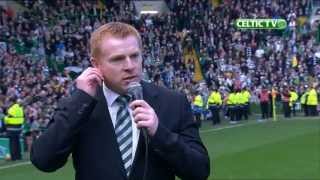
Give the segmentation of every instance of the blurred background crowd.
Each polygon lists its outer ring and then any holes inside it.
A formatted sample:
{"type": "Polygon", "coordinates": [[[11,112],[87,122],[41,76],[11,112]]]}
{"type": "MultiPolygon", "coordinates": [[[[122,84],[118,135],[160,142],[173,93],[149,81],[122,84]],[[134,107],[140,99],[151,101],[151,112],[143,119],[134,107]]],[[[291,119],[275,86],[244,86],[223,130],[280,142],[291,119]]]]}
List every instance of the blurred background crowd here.
{"type": "MultiPolygon", "coordinates": [[[[229,0],[165,0],[170,12],[155,14],[137,14],[133,0],[59,0],[55,1],[45,0],[25,0],[18,3],[22,10],[5,7],[0,5],[0,119],[4,117],[9,107],[19,99],[24,109],[25,117],[25,133],[38,132],[45,129],[57,105],[57,101],[61,98],[69,95],[73,86],[72,80],[84,69],[90,65],[89,59],[90,55],[88,44],[91,32],[101,25],[111,21],[122,21],[133,25],[140,31],[143,41],[144,79],[169,88],[184,92],[195,107],[200,104],[196,99],[197,95],[201,97],[201,119],[205,119],[214,113],[207,106],[212,90],[218,91],[221,96],[221,103],[216,103],[220,106],[234,106],[242,103],[230,101],[229,94],[243,90],[249,91],[250,96],[243,104],[261,103],[263,90],[267,90],[268,96],[279,102],[284,101],[283,94],[293,91],[299,96],[294,102],[300,103],[303,94],[313,89],[319,94],[320,66],[319,30],[317,21],[310,23],[314,11],[309,0],[237,0],[233,1],[229,0]],[[286,19],[288,26],[283,30],[238,30],[233,24],[237,18],[277,18],[286,19]]],[[[238,114],[239,110],[230,112],[226,110],[225,115],[233,117],[232,113],[238,114]]],[[[248,110],[241,110],[245,116],[248,110]]],[[[198,108],[194,108],[196,114],[198,108]]]]}

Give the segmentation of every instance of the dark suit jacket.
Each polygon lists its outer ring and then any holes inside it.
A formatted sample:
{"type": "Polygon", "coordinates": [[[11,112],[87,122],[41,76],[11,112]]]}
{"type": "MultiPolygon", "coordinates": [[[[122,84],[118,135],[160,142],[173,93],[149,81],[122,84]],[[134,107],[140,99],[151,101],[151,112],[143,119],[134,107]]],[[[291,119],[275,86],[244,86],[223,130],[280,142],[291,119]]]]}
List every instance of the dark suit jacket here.
{"type": "MultiPolygon", "coordinates": [[[[141,133],[131,172],[129,178],[126,177],[112,122],[108,110],[106,101],[101,87],[97,94],[97,98],[93,98],[81,90],[77,90],[68,98],[62,101],[59,106],[47,131],[36,140],[32,146],[31,159],[32,163],[39,169],[43,171],[50,172],[54,171],[61,167],[66,163],[68,156],[72,153],[75,175],[77,180],[123,180],[127,179],[134,180],[141,180],[144,172],[145,156],[145,148],[144,139],[141,133]]],[[[142,83],[144,100],[153,107],[159,119],[159,125],[155,135],[150,140],[148,145],[149,151],[147,178],[149,180],[174,180],[176,175],[183,179],[203,180],[208,178],[209,172],[209,158],[206,149],[202,143],[196,125],[193,120],[190,105],[184,95],[174,92],[170,90],[147,83],[142,83]]]]}

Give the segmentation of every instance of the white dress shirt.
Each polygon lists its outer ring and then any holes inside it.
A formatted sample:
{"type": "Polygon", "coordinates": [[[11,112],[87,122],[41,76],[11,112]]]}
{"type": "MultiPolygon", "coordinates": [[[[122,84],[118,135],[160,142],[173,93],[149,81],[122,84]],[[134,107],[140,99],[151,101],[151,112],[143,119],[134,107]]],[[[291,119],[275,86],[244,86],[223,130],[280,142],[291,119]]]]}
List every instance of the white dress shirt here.
{"type": "MultiPolygon", "coordinates": [[[[110,116],[112,121],[113,127],[115,127],[116,121],[117,112],[119,108],[119,106],[115,101],[120,95],[115,92],[111,90],[103,83],[103,92],[106,99],[109,112],[110,112],[110,116]]],[[[134,160],[135,154],[136,151],[139,138],[140,130],[138,129],[136,124],[133,119],[132,110],[128,107],[132,123],[132,161],[134,160]]]]}

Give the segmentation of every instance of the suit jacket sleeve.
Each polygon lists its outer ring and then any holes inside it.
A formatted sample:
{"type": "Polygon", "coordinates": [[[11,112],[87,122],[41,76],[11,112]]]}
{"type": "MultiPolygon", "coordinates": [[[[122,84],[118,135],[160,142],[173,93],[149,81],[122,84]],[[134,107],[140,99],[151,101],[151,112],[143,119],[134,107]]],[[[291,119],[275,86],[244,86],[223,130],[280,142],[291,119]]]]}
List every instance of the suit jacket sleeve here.
{"type": "Polygon", "coordinates": [[[47,130],[33,143],[31,153],[31,160],[34,165],[39,169],[46,172],[50,172],[54,171],[63,166],[66,162],[70,153],[72,152],[73,145],[76,140],[77,133],[86,122],[94,107],[96,103],[96,100],[84,92],[80,90],[76,90],[71,97],[61,100],[53,118],[52,122],[47,130]]]}
{"type": "Polygon", "coordinates": [[[179,98],[179,110],[180,114],[179,125],[179,132],[173,132],[169,129],[159,122],[159,125],[155,135],[151,139],[151,144],[157,153],[164,159],[165,159],[178,176],[182,179],[202,180],[208,178],[210,172],[209,157],[206,149],[202,143],[199,134],[198,128],[193,120],[193,116],[190,105],[186,97],[181,95],[179,98]]]}

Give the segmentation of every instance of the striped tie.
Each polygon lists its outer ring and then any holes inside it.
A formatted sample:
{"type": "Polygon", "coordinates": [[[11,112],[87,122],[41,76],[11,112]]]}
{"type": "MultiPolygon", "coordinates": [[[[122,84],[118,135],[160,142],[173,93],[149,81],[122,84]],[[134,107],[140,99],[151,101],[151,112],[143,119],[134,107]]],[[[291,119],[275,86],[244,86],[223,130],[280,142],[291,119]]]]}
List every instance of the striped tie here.
{"type": "Polygon", "coordinates": [[[115,127],[115,133],[117,137],[117,140],[121,154],[125,170],[126,170],[127,176],[129,176],[130,171],[132,163],[132,129],[131,124],[132,126],[131,118],[128,109],[128,102],[129,98],[125,96],[119,96],[116,101],[119,105],[119,109],[117,112],[117,117],[115,127]]]}

